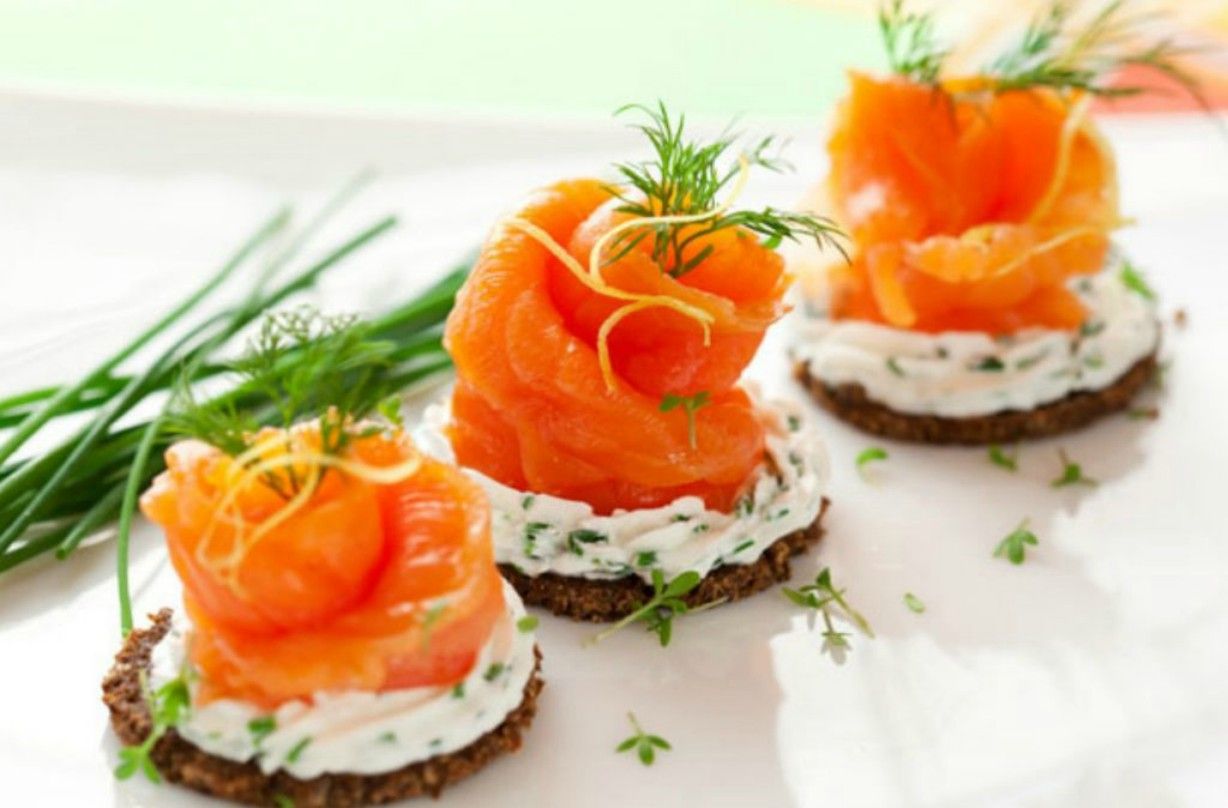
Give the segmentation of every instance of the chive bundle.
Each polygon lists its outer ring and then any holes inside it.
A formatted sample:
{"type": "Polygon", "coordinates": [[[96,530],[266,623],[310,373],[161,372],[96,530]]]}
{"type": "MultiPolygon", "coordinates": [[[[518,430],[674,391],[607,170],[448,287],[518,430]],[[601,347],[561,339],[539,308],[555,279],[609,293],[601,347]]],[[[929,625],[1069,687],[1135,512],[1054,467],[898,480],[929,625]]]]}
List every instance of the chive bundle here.
{"type": "MultiPolygon", "coordinates": [[[[117,523],[117,567],[122,629],[126,634],[133,625],[127,578],[129,537],[138,495],[163,468],[162,453],[173,437],[166,418],[173,386],[218,376],[229,369],[215,355],[263,313],[296,294],[310,288],[330,269],[395,226],[395,217],[387,217],[366,228],[276,285],[275,279],[353,188],[331,201],[303,230],[287,239],[285,247],[272,251],[273,239],[286,236],[292,212],[284,208],[264,223],[209,279],[134,340],[72,384],[35,389],[0,398],[0,429],[11,430],[0,441],[0,574],[48,552],[62,560],[70,556],[85,539],[110,523],[117,523]],[[245,297],[236,304],[203,316],[185,330],[185,320],[257,254],[268,251],[273,256],[265,260],[245,297]],[[40,455],[14,459],[28,441],[57,419],[85,415],[87,422],[40,455]],[[132,358],[156,340],[175,332],[181,334],[142,368],[120,373],[132,358]],[[146,401],[157,403],[152,415],[141,421],[126,417],[146,401]]],[[[371,321],[369,337],[394,344],[388,365],[380,369],[387,387],[401,390],[450,366],[442,345],[442,325],[466,272],[464,265],[415,298],[371,321]]],[[[267,420],[276,403],[259,387],[237,381],[208,402],[250,413],[256,421],[267,420]]],[[[292,353],[284,361],[297,361],[292,353]]]]}

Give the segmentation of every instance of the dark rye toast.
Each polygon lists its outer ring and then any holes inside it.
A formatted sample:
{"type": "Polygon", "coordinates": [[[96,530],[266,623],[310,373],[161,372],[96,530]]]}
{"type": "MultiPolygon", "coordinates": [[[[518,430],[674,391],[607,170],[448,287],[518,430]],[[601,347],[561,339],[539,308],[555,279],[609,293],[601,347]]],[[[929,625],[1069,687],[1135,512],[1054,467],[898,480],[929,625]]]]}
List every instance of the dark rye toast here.
{"type": "Polygon", "coordinates": [[[1111,385],[1099,390],[1074,392],[1054,402],[1029,410],[1009,410],[983,416],[963,417],[946,417],[905,413],[894,410],[868,397],[864,388],[858,384],[829,385],[810,374],[808,363],[800,362],[794,366],[794,375],[820,406],[842,420],[868,433],[898,440],[934,444],[985,445],[1052,436],[1082,427],[1102,417],[1125,409],[1156,373],[1157,357],[1154,351],[1137,362],[1111,385]]]}
{"type": "MultiPolygon", "coordinates": [[[[164,779],[206,794],[244,804],[278,807],[291,804],[297,808],[340,808],[387,803],[419,796],[437,797],[446,787],[480,770],[499,756],[520,749],[523,733],[533,720],[543,683],[540,677],[540,653],[535,649],[535,668],[524,690],[523,700],[497,727],[455,752],[435,756],[386,773],[370,775],[327,774],[305,781],[281,771],[265,775],[254,762],[241,763],[208,754],[170,729],[155,745],[151,756],[164,779]]],[[[142,681],[148,676],[152,649],[163,639],[171,627],[171,610],[165,609],[151,616],[152,626],[130,632],[102,684],[103,700],[110,712],[112,727],[122,744],[140,744],[151,730],[151,717],[142,681]]]]}
{"type": "MultiPolygon", "coordinates": [[[[525,575],[510,564],[500,564],[500,571],[527,605],[542,607],[557,615],[588,622],[612,622],[633,613],[653,597],[653,587],[635,575],[609,580],[598,580],[547,573],[535,576],[525,575]]],[[[791,574],[790,559],[817,543],[824,533],[821,523],[830,503],[824,496],[819,513],[810,525],[778,539],[753,563],[721,566],[714,569],[683,600],[692,608],[716,601],[730,601],[742,599],[789,579],[791,574]]]]}

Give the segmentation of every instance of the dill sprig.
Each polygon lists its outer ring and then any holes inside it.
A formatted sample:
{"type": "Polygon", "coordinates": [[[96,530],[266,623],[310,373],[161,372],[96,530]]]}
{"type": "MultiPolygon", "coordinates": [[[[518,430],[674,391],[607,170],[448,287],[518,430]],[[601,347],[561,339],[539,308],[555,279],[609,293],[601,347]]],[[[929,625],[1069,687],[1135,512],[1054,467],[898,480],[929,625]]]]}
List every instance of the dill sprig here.
{"type": "MultiPolygon", "coordinates": [[[[984,89],[997,93],[1047,88],[1060,92],[1081,92],[1100,97],[1125,97],[1147,92],[1150,87],[1107,84],[1105,78],[1125,66],[1144,67],[1175,82],[1205,107],[1207,102],[1196,79],[1180,66],[1179,60],[1193,51],[1166,38],[1138,45],[1138,35],[1144,24],[1154,20],[1154,15],[1129,13],[1129,0],[1111,0],[1079,27],[1075,27],[1074,16],[1078,1],[1055,0],[1030,23],[1016,43],[983,66],[984,89]]],[[[911,80],[940,87],[944,64],[951,50],[938,43],[932,14],[906,11],[905,0],[893,0],[879,12],[879,25],[891,71],[911,80]]]]}
{"type": "MultiPolygon", "coordinates": [[[[779,142],[772,136],[764,137],[732,161],[726,159],[741,136],[728,130],[711,142],[697,142],[686,137],[685,116],[672,117],[662,101],[655,107],[634,103],[618,109],[616,115],[637,111],[647,118],[646,122],[632,125],[648,138],[656,157],[647,161],[614,164],[621,181],[611,189],[623,203],[617,210],[640,217],[701,215],[719,206],[721,193],[731,186],[741,169],[741,162],[779,173],[792,167],[775,153],[779,142]]],[[[606,264],[617,261],[645,239],[652,237],[652,256],[672,277],[680,277],[700,265],[714,250],[711,244],[702,246],[703,240],[717,231],[738,227],[763,237],[765,246],[773,249],[784,241],[814,240],[816,244],[832,246],[844,252],[837,238],[843,234],[832,221],[821,217],[780,210],[769,206],[759,210],[729,210],[694,224],[662,223],[628,232],[616,239],[606,264]]]]}
{"type": "MultiPolygon", "coordinates": [[[[310,305],[266,314],[243,356],[227,365],[241,380],[240,387],[258,395],[270,404],[262,411],[238,407],[233,399],[223,398],[200,402],[191,393],[191,380],[198,374],[194,368],[185,371],[177,393],[177,404],[168,419],[168,430],[204,441],[233,456],[246,450],[259,427],[271,425],[288,428],[309,413],[318,417],[322,454],[339,454],[355,434],[354,423],[374,411],[390,410],[385,404],[396,388],[386,370],[394,365],[395,342],[372,337],[372,325],[352,315],[325,315],[310,305]]],[[[293,466],[263,475],[266,484],[285,497],[299,491],[300,483],[293,466]]]]}
{"type": "Polygon", "coordinates": [[[878,16],[879,29],[883,40],[890,68],[895,73],[920,83],[937,84],[949,49],[940,46],[935,35],[933,15],[906,11],[904,0],[893,0],[890,4],[881,7],[878,16]]]}
{"type": "Polygon", "coordinates": [[[1102,82],[1105,76],[1125,66],[1142,66],[1173,80],[1200,102],[1203,98],[1197,80],[1181,68],[1176,59],[1191,52],[1166,38],[1143,45],[1130,45],[1141,25],[1151,20],[1149,15],[1127,15],[1129,0],[1111,0],[1080,29],[1072,29],[1071,20],[1075,4],[1064,0],[1057,0],[1029,25],[1016,45],[989,63],[985,70],[997,92],[1047,87],[1061,91],[1078,91],[1102,97],[1120,97],[1141,94],[1148,89],[1140,86],[1112,86],[1102,82]]]}

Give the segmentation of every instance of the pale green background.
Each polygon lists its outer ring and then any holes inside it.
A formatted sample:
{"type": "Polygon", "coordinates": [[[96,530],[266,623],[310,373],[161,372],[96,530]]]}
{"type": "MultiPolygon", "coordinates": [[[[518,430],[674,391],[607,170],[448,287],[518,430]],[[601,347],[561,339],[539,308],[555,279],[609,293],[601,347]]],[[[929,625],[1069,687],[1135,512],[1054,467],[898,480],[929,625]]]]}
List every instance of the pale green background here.
{"type": "Polygon", "coordinates": [[[554,115],[603,115],[626,101],[662,98],[693,113],[812,115],[828,106],[842,91],[846,65],[878,65],[882,59],[872,19],[822,10],[796,0],[356,0],[0,0],[0,82],[10,85],[146,97],[340,105],[406,111],[515,112],[554,115]]]}

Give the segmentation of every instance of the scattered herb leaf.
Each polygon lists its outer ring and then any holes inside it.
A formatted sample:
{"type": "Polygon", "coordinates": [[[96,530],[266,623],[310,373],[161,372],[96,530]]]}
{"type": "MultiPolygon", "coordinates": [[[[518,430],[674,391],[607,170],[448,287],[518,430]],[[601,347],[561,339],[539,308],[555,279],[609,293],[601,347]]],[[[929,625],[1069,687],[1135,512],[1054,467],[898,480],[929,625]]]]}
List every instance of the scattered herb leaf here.
{"type": "Polygon", "coordinates": [[[710,397],[708,391],[700,391],[691,396],[681,396],[673,394],[666,394],[660,402],[659,408],[660,412],[668,412],[679,407],[683,408],[687,418],[688,438],[691,449],[697,448],[696,414],[698,410],[707,405],[710,397]]]}
{"type": "Polygon", "coordinates": [[[629,711],[628,718],[634,730],[634,734],[623,740],[616,748],[616,752],[621,753],[636,750],[637,756],[641,763],[646,766],[651,766],[655,761],[657,750],[671,751],[672,747],[666,740],[659,736],[646,733],[639,724],[634,714],[629,711]]]}
{"type": "Polygon", "coordinates": [[[1131,291],[1150,301],[1154,301],[1157,297],[1139,269],[1129,262],[1124,262],[1119,275],[1121,282],[1131,291]]]}
{"type": "Polygon", "coordinates": [[[841,616],[850,622],[865,636],[872,639],[874,634],[867,620],[856,610],[851,607],[845,598],[845,590],[837,588],[832,581],[830,568],[824,567],[816,577],[814,583],[805,585],[797,589],[783,588],[782,595],[798,606],[813,610],[819,614],[824,624],[821,652],[830,655],[836,664],[843,664],[852,647],[848,640],[850,633],[837,631],[832,617],[841,616]]]}
{"type": "Polygon", "coordinates": [[[661,646],[667,646],[671,640],[673,619],[679,615],[716,605],[716,601],[694,609],[689,609],[683,598],[701,583],[701,576],[693,570],[683,571],[666,583],[661,569],[653,569],[651,575],[654,594],[648,602],[616,623],[594,636],[590,642],[598,642],[634,622],[644,622],[647,631],[657,634],[661,646]]]}
{"type": "Polygon", "coordinates": [[[863,472],[865,467],[870,463],[878,461],[883,461],[889,458],[887,451],[879,447],[871,447],[865,449],[858,454],[855,461],[856,467],[859,473],[863,472]]]}
{"type": "Polygon", "coordinates": [[[429,608],[423,617],[421,629],[422,631],[422,647],[424,651],[429,650],[434,628],[446,611],[448,607],[448,602],[440,602],[429,608]]]}
{"type": "Polygon", "coordinates": [[[1059,449],[1058,453],[1062,466],[1062,472],[1058,477],[1051,481],[1051,487],[1058,488],[1074,485],[1097,486],[1099,482],[1084,475],[1081,465],[1071,460],[1064,449],[1059,449]]]}
{"type": "Polygon", "coordinates": [[[909,610],[918,614],[925,612],[927,606],[917,596],[910,592],[904,594],[903,601],[909,610]]]}
{"type": "Polygon", "coordinates": [[[1019,565],[1025,562],[1027,545],[1038,546],[1038,540],[1034,533],[1028,529],[1028,520],[1024,519],[1015,530],[1009,534],[998,544],[993,553],[994,557],[1006,557],[1012,564],[1019,565]]]}
{"type": "Polygon", "coordinates": [[[1010,454],[1006,453],[1001,446],[994,444],[988,448],[988,455],[990,462],[999,467],[1009,471],[1014,472],[1018,470],[1018,446],[1012,447],[1010,454]]]}
{"type": "Polygon", "coordinates": [[[529,633],[537,629],[539,622],[539,618],[534,615],[526,615],[518,620],[516,625],[518,630],[522,633],[529,633]]]}
{"type": "Polygon", "coordinates": [[[155,692],[149,693],[145,675],[141,675],[141,687],[146,694],[152,722],[150,732],[142,743],[124,747],[119,752],[119,763],[114,772],[116,779],[127,780],[139,771],[150,781],[156,783],[161,782],[161,776],[152,758],[152,750],[168,729],[176,726],[190,708],[190,693],[186,678],[182,675],[165,683],[155,692]]]}

